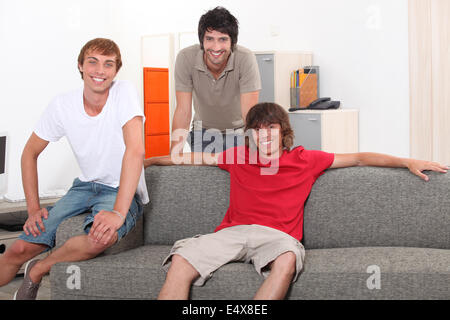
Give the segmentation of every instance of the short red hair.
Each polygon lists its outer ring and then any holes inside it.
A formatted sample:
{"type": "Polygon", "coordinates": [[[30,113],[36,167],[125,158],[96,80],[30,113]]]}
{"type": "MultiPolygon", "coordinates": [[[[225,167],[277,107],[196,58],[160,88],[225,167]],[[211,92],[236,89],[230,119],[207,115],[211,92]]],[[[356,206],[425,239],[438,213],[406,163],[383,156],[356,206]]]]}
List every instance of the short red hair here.
{"type": "MultiPolygon", "coordinates": [[[[86,54],[90,52],[98,52],[103,55],[116,55],[116,73],[121,69],[122,63],[121,56],[119,48],[115,42],[109,39],[101,38],[97,38],[92,40],[91,40],[84,45],[79,54],[78,59],[78,64],[83,65],[86,54]]],[[[80,70],[81,77],[83,80],[83,74],[80,70]]]]}

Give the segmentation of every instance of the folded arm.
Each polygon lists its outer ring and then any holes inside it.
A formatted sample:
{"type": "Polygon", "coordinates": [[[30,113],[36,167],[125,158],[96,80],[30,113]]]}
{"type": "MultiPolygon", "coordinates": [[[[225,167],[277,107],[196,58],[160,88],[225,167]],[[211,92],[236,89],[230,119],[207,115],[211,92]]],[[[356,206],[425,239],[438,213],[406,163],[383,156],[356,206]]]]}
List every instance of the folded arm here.
{"type": "Polygon", "coordinates": [[[446,173],[449,168],[436,162],[426,161],[407,158],[403,158],[377,153],[363,152],[361,153],[339,154],[335,154],[335,158],[333,163],[330,168],[338,168],[356,166],[366,166],[389,167],[404,167],[409,169],[414,174],[426,181],[428,181],[429,177],[421,172],[428,170],[444,173],[446,173]]]}

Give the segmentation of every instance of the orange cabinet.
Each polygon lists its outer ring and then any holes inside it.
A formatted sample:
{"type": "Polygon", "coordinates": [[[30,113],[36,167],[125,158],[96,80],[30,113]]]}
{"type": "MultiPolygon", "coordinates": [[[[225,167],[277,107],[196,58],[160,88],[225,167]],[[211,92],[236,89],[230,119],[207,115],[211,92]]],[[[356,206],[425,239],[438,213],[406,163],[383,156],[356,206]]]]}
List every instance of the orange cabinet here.
{"type": "Polygon", "coordinates": [[[146,103],[145,106],[146,122],[145,126],[147,135],[154,134],[163,134],[163,133],[167,134],[169,131],[169,119],[168,104],[160,103],[146,103]],[[146,116],[149,115],[149,117],[146,116]]]}
{"type": "Polygon", "coordinates": [[[145,130],[145,138],[146,158],[154,156],[161,156],[169,154],[170,146],[169,109],[169,72],[167,68],[146,68],[144,70],[144,111],[146,119],[145,130]]]}
{"type": "Polygon", "coordinates": [[[169,153],[170,139],[170,135],[169,134],[166,134],[162,135],[150,135],[146,136],[145,142],[146,154],[146,158],[151,157],[168,155],[169,153]]]}

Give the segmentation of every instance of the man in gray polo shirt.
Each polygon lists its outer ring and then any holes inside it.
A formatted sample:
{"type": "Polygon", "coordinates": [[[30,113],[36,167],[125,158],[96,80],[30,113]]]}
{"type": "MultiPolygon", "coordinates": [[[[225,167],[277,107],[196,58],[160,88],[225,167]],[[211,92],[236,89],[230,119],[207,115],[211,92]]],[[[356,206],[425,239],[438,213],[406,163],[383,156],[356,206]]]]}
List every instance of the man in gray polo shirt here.
{"type": "Polygon", "coordinates": [[[188,138],[192,151],[218,153],[227,148],[244,144],[243,135],[244,120],[249,109],[258,102],[258,97],[261,84],[258,66],[254,54],[249,50],[241,46],[236,45],[238,33],[238,20],[221,6],[207,12],[200,18],[198,30],[200,45],[194,45],[181,50],[177,56],[175,67],[176,106],[172,126],[172,139],[171,152],[178,153],[182,151],[186,136],[192,116],[192,101],[194,105],[195,113],[192,128],[188,138]]]}

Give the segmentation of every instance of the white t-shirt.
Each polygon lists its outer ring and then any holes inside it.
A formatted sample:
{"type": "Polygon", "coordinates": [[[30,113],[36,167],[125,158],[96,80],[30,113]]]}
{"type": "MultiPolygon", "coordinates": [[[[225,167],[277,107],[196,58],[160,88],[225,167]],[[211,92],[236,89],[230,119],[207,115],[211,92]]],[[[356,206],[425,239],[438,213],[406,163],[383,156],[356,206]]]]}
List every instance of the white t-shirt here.
{"type": "MultiPolygon", "coordinates": [[[[58,141],[61,137],[66,136],[81,170],[80,181],[95,182],[114,187],[119,186],[123,158],[125,150],[122,127],[135,116],[142,116],[145,122],[144,115],[140,106],[137,91],[130,81],[115,80],[111,85],[107,101],[100,114],[96,116],[90,116],[84,111],[83,94],[83,87],[77,90],[57,96],[50,103],[38,122],[34,132],[41,138],[51,142],[58,141]]],[[[137,193],[141,203],[145,204],[149,202],[145,179],[144,168],[142,168],[137,193]]]]}

